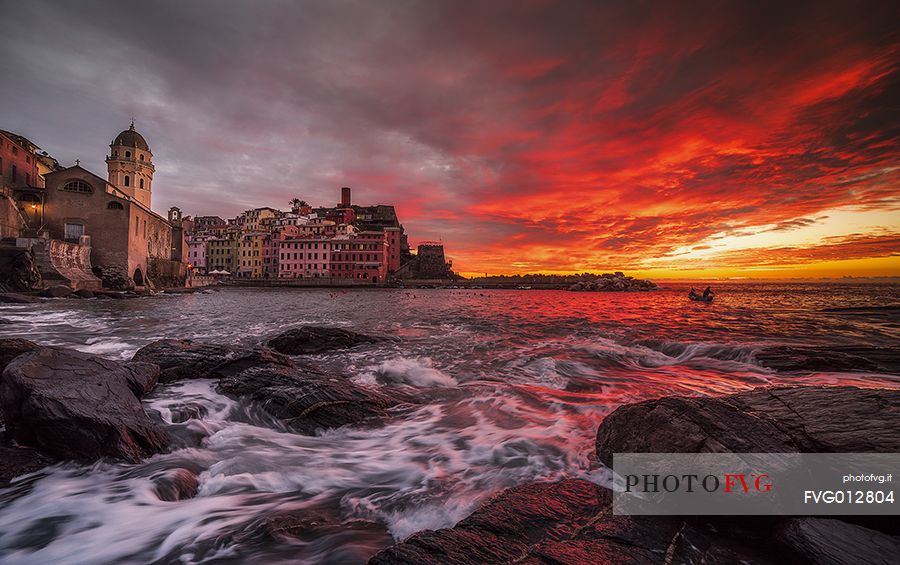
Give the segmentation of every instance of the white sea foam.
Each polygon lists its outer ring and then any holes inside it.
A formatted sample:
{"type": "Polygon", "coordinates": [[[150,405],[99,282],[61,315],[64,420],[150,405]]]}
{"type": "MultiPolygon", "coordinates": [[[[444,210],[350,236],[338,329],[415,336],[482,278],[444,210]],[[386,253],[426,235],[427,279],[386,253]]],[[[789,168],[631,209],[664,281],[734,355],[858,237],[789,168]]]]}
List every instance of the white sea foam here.
{"type": "MultiPolygon", "coordinates": [[[[397,357],[383,362],[376,367],[371,372],[377,382],[396,384],[407,384],[420,387],[454,387],[459,383],[452,377],[435,368],[432,359],[424,357],[414,359],[401,357],[397,357]]],[[[363,376],[364,381],[373,382],[371,377],[367,379],[363,376]]]]}

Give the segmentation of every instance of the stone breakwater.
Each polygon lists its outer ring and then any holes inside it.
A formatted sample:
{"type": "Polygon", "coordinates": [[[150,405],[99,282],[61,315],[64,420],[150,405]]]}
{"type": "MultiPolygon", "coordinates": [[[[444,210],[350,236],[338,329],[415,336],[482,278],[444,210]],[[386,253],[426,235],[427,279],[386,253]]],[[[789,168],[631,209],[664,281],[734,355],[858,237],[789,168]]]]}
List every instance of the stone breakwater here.
{"type": "MultiPolygon", "coordinates": [[[[208,378],[222,395],[251,404],[265,413],[272,428],[307,436],[332,428],[379,429],[395,417],[397,408],[427,401],[405,388],[361,386],[345,376],[310,365],[305,355],[362,346],[378,338],[330,328],[303,327],[275,336],[265,346],[244,348],[186,340],[161,340],[141,348],[129,361],[117,361],[20,339],[0,340],[0,410],[6,431],[0,442],[0,486],[59,461],[90,463],[99,460],[131,463],[190,445],[190,439],[167,431],[147,412],[141,398],[161,386],[208,378]]],[[[555,482],[528,483],[499,492],[451,528],[421,531],[371,557],[371,563],[811,563],[886,563],[884,556],[900,555],[897,521],[878,519],[679,517],[617,516],[611,512],[611,491],[585,479],[567,479],[555,482]]],[[[614,452],[900,452],[896,423],[900,414],[900,390],[807,386],[765,388],[719,397],[672,396],[621,406],[599,423],[595,448],[597,460],[608,465],[614,452]]],[[[327,515],[310,516],[299,511],[274,514],[264,522],[274,544],[289,545],[317,535],[323,520],[338,530],[358,527],[327,515]]],[[[189,460],[154,478],[154,491],[161,502],[198,498],[199,476],[189,460]]],[[[203,418],[186,405],[176,419],[203,418]]]]}
{"type": "Polygon", "coordinates": [[[657,290],[660,288],[655,283],[649,280],[641,280],[630,276],[626,276],[621,272],[616,272],[612,274],[607,273],[600,276],[593,280],[586,280],[575,283],[568,287],[569,291],[617,292],[634,291],[646,291],[657,290]]]}

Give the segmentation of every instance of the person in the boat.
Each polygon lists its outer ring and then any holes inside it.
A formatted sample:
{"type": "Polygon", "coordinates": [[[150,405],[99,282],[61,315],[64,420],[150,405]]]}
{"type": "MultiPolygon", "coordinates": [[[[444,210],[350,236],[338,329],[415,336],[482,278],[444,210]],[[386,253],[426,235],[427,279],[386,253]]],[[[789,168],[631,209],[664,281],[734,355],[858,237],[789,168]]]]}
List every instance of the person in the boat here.
{"type": "Polygon", "coordinates": [[[710,286],[707,286],[702,295],[704,299],[708,299],[712,293],[710,286]]]}

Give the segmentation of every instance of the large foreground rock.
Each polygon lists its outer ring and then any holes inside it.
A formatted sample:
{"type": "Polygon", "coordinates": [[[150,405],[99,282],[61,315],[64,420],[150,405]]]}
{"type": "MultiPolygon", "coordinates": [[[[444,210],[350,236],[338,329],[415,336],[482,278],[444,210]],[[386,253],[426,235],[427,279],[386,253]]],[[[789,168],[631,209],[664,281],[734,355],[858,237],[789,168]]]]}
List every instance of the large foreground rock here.
{"type": "Polygon", "coordinates": [[[853,387],[785,387],[760,389],[716,398],[669,397],[621,406],[603,420],[598,431],[596,448],[599,460],[611,466],[613,452],[695,453],[712,452],[900,452],[900,434],[896,431],[900,417],[900,390],[864,389],[853,387]]]}
{"type": "Polygon", "coordinates": [[[248,368],[271,364],[288,367],[293,366],[293,361],[288,357],[264,348],[258,349],[244,349],[223,345],[206,343],[189,340],[166,339],[154,342],[138,350],[133,357],[134,362],[154,363],[161,368],[160,382],[171,382],[185,379],[218,378],[235,375],[248,368]]]}
{"type": "Polygon", "coordinates": [[[315,354],[333,350],[347,348],[362,344],[383,341],[383,338],[361,334],[340,328],[306,326],[299,328],[291,329],[275,337],[268,342],[268,346],[281,353],[288,355],[298,355],[315,354]]]}
{"type": "Polygon", "coordinates": [[[312,434],[318,430],[346,426],[374,425],[382,422],[387,416],[387,409],[398,402],[378,392],[358,386],[341,376],[330,375],[307,369],[301,369],[275,365],[263,365],[244,370],[238,374],[220,379],[217,389],[221,392],[232,397],[249,399],[260,406],[269,414],[288,428],[299,433],[312,434]]]}
{"type": "Polygon", "coordinates": [[[0,400],[3,414],[12,437],[21,445],[34,447],[54,457],[90,461],[106,456],[135,461],[167,449],[168,437],[146,414],[133,389],[142,389],[155,377],[155,368],[144,366],[128,366],[80,352],[42,347],[14,358],[4,371],[0,385],[0,400]]]}

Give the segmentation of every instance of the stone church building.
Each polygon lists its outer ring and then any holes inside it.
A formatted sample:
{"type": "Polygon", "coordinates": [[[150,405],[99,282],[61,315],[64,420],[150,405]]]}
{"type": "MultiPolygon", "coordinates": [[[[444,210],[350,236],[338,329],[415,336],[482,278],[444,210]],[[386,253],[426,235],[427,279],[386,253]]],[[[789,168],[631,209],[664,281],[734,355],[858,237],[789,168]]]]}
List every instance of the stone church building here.
{"type": "Polygon", "coordinates": [[[181,237],[180,225],[173,226],[169,221],[151,210],[151,194],[154,169],[151,152],[145,138],[136,131],[133,122],[130,128],[121,132],[110,144],[110,153],[106,158],[108,177],[104,179],[77,165],[46,174],[44,196],[44,227],[54,239],[86,243],[91,246],[91,262],[95,274],[109,287],[147,286],[151,284],[176,284],[184,275],[181,242],[174,242],[175,237],[181,237]]]}

